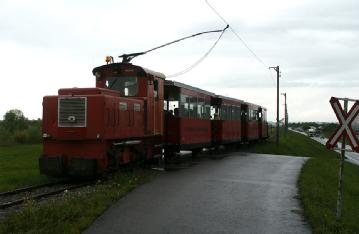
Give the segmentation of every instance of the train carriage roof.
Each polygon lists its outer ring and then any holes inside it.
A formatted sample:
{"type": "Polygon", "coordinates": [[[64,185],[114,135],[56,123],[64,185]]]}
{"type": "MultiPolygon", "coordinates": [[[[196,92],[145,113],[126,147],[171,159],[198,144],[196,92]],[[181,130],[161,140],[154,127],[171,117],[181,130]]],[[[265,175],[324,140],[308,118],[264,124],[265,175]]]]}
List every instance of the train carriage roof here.
{"type": "Polygon", "coordinates": [[[266,111],[267,109],[264,107],[257,104],[246,102],[245,103],[245,104],[252,108],[260,108],[266,111]]]}
{"type": "Polygon", "coordinates": [[[215,95],[215,97],[213,98],[221,99],[225,101],[227,103],[231,104],[238,103],[242,104],[246,102],[244,101],[243,100],[230,97],[219,95],[215,95]]]}
{"type": "Polygon", "coordinates": [[[194,92],[200,93],[211,96],[215,96],[215,94],[211,92],[194,87],[186,84],[171,80],[165,80],[164,86],[171,86],[175,87],[182,88],[190,90],[194,92]]]}

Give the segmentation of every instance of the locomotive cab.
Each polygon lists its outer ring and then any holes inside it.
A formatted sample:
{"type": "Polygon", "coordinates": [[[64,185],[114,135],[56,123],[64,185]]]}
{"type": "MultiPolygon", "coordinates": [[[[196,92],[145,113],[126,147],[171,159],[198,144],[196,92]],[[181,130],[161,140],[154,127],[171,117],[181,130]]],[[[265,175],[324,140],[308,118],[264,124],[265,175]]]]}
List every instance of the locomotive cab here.
{"type": "Polygon", "coordinates": [[[96,79],[96,87],[109,89],[118,91],[120,96],[120,97],[133,98],[143,100],[146,114],[145,127],[145,135],[150,135],[155,136],[163,135],[163,97],[164,93],[163,88],[165,76],[161,73],[156,72],[128,63],[112,63],[92,69],[96,79]]]}
{"type": "Polygon", "coordinates": [[[69,174],[75,176],[92,176],[102,173],[110,168],[117,167],[122,164],[126,164],[140,156],[148,158],[152,158],[160,149],[154,149],[153,145],[159,145],[163,135],[163,89],[164,75],[129,63],[112,63],[92,69],[96,79],[96,88],[78,88],[60,89],[57,96],[45,96],[43,103],[43,153],[39,160],[41,174],[60,175],[69,174]]]}

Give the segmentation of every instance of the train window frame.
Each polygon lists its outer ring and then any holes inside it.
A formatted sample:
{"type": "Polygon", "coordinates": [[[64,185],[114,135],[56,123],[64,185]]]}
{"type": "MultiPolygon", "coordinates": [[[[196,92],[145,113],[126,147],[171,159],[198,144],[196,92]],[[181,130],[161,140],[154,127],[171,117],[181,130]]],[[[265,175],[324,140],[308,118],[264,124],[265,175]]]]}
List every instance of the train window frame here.
{"type": "Polygon", "coordinates": [[[197,112],[198,118],[203,119],[207,118],[206,117],[205,112],[205,101],[203,97],[197,97],[197,112]]]}
{"type": "Polygon", "coordinates": [[[179,106],[180,111],[179,116],[182,117],[188,117],[189,115],[189,108],[188,97],[190,96],[181,93],[180,96],[179,106]]]}
{"type": "Polygon", "coordinates": [[[237,120],[237,107],[238,106],[234,105],[231,107],[233,108],[232,111],[233,115],[232,116],[232,120],[237,120]]]}
{"type": "Polygon", "coordinates": [[[246,121],[250,120],[249,119],[249,110],[245,108],[241,109],[241,113],[240,111],[241,116],[241,120],[246,121]]]}
{"type": "Polygon", "coordinates": [[[189,99],[189,117],[194,118],[198,118],[197,105],[197,97],[195,96],[189,96],[188,101],[189,99]]]}
{"type": "Polygon", "coordinates": [[[125,102],[119,102],[119,110],[120,110],[124,111],[128,109],[127,103],[125,102]]]}
{"type": "Polygon", "coordinates": [[[223,116],[223,120],[227,120],[228,118],[228,106],[226,105],[223,106],[224,111],[223,116]]]}
{"type": "Polygon", "coordinates": [[[231,105],[226,105],[227,107],[227,113],[226,120],[231,120],[231,105]]]}
{"type": "Polygon", "coordinates": [[[158,101],[159,97],[158,91],[159,93],[158,84],[158,80],[155,79],[153,82],[153,93],[155,94],[153,94],[156,101],[158,101]]]}
{"type": "Polygon", "coordinates": [[[205,119],[211,119],[211,107],[210,102],[209,100],[205,99],[205,119]]]}
{"type": "Polygon", "coordinates": [[[219,111],[219,118],[220,120],[224,120],[226,115],[226,108],[224,104],[220,106],[219,111]]]}
{"type": "Polygon", "coordinates": [[[267,120],[267,112],[266,111],[262,111],[263,116],[262,120],[266,122],[267,120]]]}
{"type": "Polygon", "coordinates": [[[164,110],[167,114],[177,116],[175,117],[179,117],[179,113],[178,113],[179,111],[180,101],[176,99],[170,99],[168,100],[164,100],[165,105],[164,110]]]}
{"type": "Polygon", "coordinates": [[[238,106],[234,105],[233,106],[232,112],[233,114],[233,120],[238,120],[238,106]]]}
{"type": "Polygon", "coordinates": [[[134,97],[138,95],[139,90],[139,86],[138,77],[136,76],[107,76],[109,77],[105,77],[106,88],[113,90],[119,91],[120,92],[120,96],[125,97],[134,97]],[[128,88],[132,87],[132,89],[128,88]]]}
{"type": "Polygon", "coordinates": [[[163,105],[163,110],[166,111],[168,110],[167,105],[168,101],[167,103],[167,100],[164,100],[163,105]]]}
{"type": "Polygon", "coordinates": [[[134,103],[133,106],[134,111],[139,112],[141,111],[141,104],[137,103],[134,103]]]}
{"type": "Polygon", "coordinates": [[[221,113],[220,118],[222,120],[230,120],[230,105],[224,104],[223,104],[220,109],[221,109],[221,113]]]}

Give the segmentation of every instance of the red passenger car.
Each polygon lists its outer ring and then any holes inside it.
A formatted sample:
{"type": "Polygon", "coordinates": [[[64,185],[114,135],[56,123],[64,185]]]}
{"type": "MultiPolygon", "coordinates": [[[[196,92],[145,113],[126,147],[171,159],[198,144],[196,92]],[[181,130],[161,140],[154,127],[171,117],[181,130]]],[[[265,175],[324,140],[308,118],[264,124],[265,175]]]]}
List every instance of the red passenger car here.
{"type": "Polygon", "coordinates": [[[165,138],[164,142],[165,146],[165,154],[169,156],[181,150],[191,150],[196,152],[211,145],[211,138],[210,101],[214,93],[209,92],[179,82],[166,80],[164,89],[165,93],[164,100],[165,98],[165,138]]]}
{"type": "Polygon", "coordinates": [[[218,96],[212,97],[211,104],[215,111],[214,116],[212,122],[212,141],[213,145],[219,145],[237,142],[240,142],[242,139],[242,134],[241,107],[244,103],[244,101],[228,97],[221,96],[217,95],[218,96]]]}
{"type": "Polygon", "coordinates": [[[267,138],[268,136],[268,126],[266,118],[266,109],[259,106],[255,104],[249,103],[244,103],[241,105],[242,113],[242,139],[245,141],[250,141],[259,140],[263,138],[267,138]]]}
{"type": "Polygon", "coordinates": [[[260,107],[259,110],[259,121],[260,119],[259,128],[261,129],[260,136],[261,139],[267,139],[269,136],[269,129],[267,119],[267,112],[266,108],[262,107],[260,107]]]}

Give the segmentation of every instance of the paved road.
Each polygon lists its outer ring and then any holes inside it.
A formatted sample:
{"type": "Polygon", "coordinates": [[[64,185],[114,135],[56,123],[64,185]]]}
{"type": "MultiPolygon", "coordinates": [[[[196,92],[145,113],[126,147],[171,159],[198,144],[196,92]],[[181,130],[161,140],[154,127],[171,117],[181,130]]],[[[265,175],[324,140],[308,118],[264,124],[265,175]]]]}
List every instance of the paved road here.
{"type": "Polygon", "coordinates": [[[93,233],[311,233],[310,228],[302,216],[302,212],[299,202],[296,197],[297,193],[296,183],[300,169],[307,158],[255,154],[233,153],[229,157],[219,160],[205,160],[194,166],[177,171],[165,172],[157,177],[153,182],[141,186],[117,202],[93,223],[84,233],[88,234],[93,233]]]}
{"type": "MultiPolygon", "coordinates": [[[[346,159],[346,161],[350,162],[354,164],[359,165],[359,153],[349,151],[345,153],[346,159]]],[[[324,145],[325,145],[328,140],[327,138],[313,137],[311,138],[324,145]]],[[[348,150],[352,150],[350,146],[351,145],[346,145],[346,149],[348,150]]],[[[338,145],[339,148],[341,148],[341,142],[339,142],[338,145]]],[[[341,153],[340,150],[335,150],[336,152],[341,153]]]]}
{"type": "MultiPolygon", "coordinates": [[[[347,161],[351,163],[355,164],[359,166],[359,153],[354,152],[350,152],[351,149],[350,144],[349,146],[347,142],[346,149],[350,151],[346,152],[345,154],[346,158],[346,162],[347,161]]],[[[320,143],[324,145],[326,145],[326,143],[328,140],[328,138],[316,137],[311,137],[311,138],[320,143]]],[[[307,136],[307,134],[303,132],[298,131],[291,129],[290,130],[307,136]]],[[[341,148],[341,142],[339,142],[338,145],[339,148],[341,148]]],[[[340,150],[335,150],[336,152],[341,153],[340,150]]]]}

